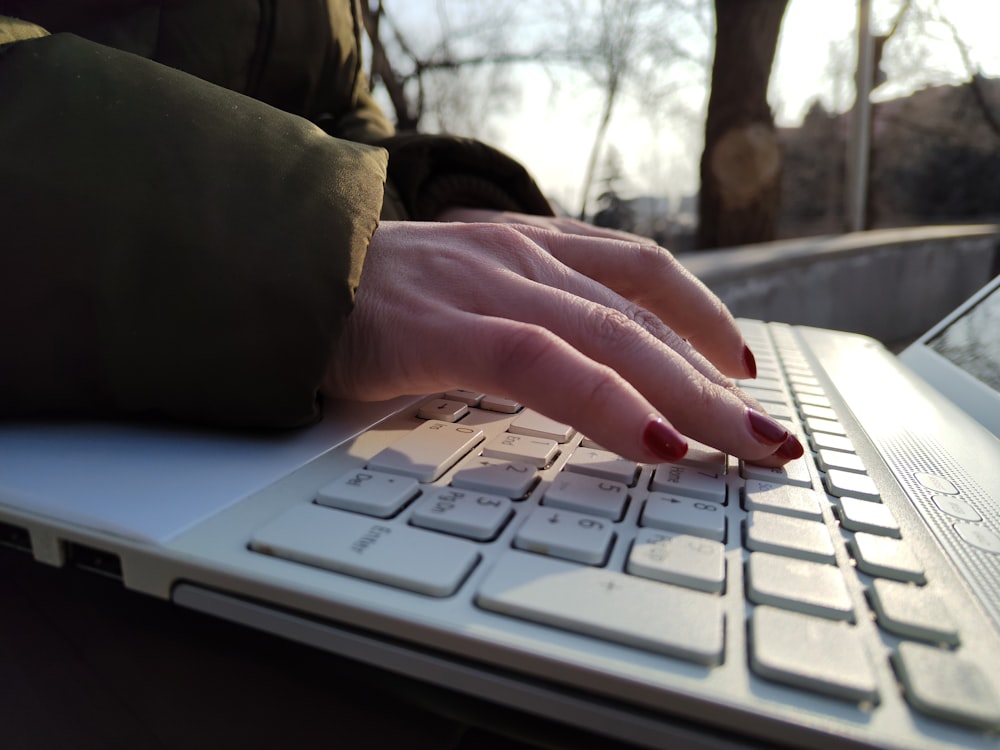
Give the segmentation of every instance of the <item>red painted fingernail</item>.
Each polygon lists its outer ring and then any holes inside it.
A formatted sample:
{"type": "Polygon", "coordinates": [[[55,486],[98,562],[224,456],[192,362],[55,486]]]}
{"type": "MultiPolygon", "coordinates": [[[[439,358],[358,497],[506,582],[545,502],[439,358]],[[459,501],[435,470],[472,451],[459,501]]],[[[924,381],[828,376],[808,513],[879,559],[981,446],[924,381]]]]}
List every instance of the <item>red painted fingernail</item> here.
{"type": "Polygon", "coordinates": [[[765,443],[772,444],[780,444],[785,442],[789,436],[788,430],[783,427],[771,418],[752,409],[747,409],[748,420],[752,431],[759,440],[765,443]]]}
{"type": "Polygon", "coordinates": [[[800,441],[794,435],[790,435],[776,452],[777,456],[791,460],[799,458],[804,454],[804,449],[800,441]]]}
{"type": "Polygon", "coordinates": [[[665,462],[675,462],[684,457],[688,448],[687,442],[660,417],[652,415],[643,433],[642,440],[646,448],[665,462]]]}
{"type": "Polygon", "coordinates": [[[750,378],[756,379],[757,375],[757,367],[755,358],[748,345],[744,345],[743,356],[743,363],[746,371],[750,378]]]}

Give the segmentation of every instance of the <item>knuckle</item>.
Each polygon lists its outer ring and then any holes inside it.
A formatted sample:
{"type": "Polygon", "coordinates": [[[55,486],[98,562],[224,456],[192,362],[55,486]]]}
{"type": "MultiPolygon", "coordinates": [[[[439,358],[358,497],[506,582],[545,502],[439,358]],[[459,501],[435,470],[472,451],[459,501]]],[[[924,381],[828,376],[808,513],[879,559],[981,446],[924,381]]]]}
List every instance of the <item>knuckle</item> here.
{"type": "Polygon", "coordinates": [[[493,344],[491,351],[492,366],[499,368],[509,367],[513,364],[519,366],[533,363],[547,356],[555,346],[554,336],[544,329],[530,324],[522,323],[509,326],[503,334],[492,338],[493,344]]]}
{"type": "Polygon", "coordinates": [[[540,246],[523,233],[517,225],[496,223],[477,226],[477,247],[485,251],[487,262],[494,263],[499,260],[510,269],[527,278],[536,279],[541,275],[546,265],[552,261],[551,256],[544,252],[540,246]]]}
{"type": "Polygon", "coordinates": [[[614,338],[618,336],[633,323],[626,314],[619,310],[601,306],[594,311],[594,322],[598,332],[602,337],[609,338],[614,338]]]}
{"type": "Polygon", "coordinates": [[[651,273],[658,274],[663,274],[676,271],[680,265],[672,253],[665,249],[656,245],[646,243],[637,245],[637,257],[641,268],[646,269],[651,273]]]}
{"type": "Polygon", "coordinates": [[[643,338],[643,334],[650,334],[662,340],[671,333],[669,329],[655,314],[644,308],[636,305],[630,305],[623,310],[599,306],[593,313],[592,325],[594,338],[609,342],[621,343],[643,338]]]}
{"type": "Polygon", "coordinates": [[[621,376],[609,367],[602,367],[588,376],[588,382],[582,386],[585,402],[595,413],[606,413],[622,395],[623,381],[621,376]]]}
{"type": "Polygon", "coordinates": [[[634,332],[635,327],[640,324],[633,317],[620,310],[597,305],[593,311],[591,321],[594,335],[603,340],[612,341],[619,340],[624,335],[634,332]]]}
{"type": "Polygon", "coordinates": [[[701,376],[694,376],[691,381],[691,385],[684,397],[688,403],[692,414],[696,418],[701,418],[715,411],[720,403],[720,393],[718,387],[701,376]]]}
{"type": "Polygon", "coordinates": [[[635,307],[631,317],[638,325],[658,338],[662,339],[670,334],[671,332],[661,319],[653,313],[646,309],[641,307],[635,307]]]}
{"type": "Polygon", "coordinates": [[[711,307],[712,324],[719,325],[727,323],[731,320],[731,314],[726,306],[721,300],[715,299],[711,307]]]}

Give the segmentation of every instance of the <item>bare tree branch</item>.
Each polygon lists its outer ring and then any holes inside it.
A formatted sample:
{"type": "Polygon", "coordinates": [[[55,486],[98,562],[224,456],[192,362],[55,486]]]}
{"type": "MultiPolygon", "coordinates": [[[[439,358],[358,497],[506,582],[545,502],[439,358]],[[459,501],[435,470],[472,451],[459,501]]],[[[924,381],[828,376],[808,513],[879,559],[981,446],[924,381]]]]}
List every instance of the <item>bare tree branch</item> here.
{"type": "MultiPolygon", "coordinates": [[[[390,62],[381,33],[381,21],[387,17],[381,0],[377,0],[374,8],[366,1],[361,4],[363,22],[372,47],[372,56],[370,84],[374,85],[376,79],[382,82],[393,106],[398,127],[403,130],[415,130],[419,117],[419,106],[416,113],[412,112],[405,91],[406,79],[398,75],[390,62]]],[[[406,52],[407,50],[404,40],[397,36],[397,41],[406,52]]]]}

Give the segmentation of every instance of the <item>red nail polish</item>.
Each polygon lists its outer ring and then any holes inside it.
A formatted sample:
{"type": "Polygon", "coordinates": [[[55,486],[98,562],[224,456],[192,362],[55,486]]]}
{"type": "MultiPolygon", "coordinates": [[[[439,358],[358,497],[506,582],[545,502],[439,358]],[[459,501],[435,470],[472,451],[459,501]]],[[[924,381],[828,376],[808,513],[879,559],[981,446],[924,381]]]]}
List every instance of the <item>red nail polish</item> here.
{"type": "Polygon", "coordinates": [[[688,448],[686,441],[668,425],[662,418],[653,416],[643,432],[642,440],[646,448],[665,462],[675,462],[684,457],[688,448]]]}
{"type": "Polygon", "coordinates": [[[794,435],[790,435],[776,452],[777,456],[791,460],[800,458],[804,453],[804,449],[800,441],[794,435]]]}
{"type": "Polygon", "coordinates": [[[748,346],[744,344],[743,357],[743,363],[746,371],[750,378],[756,379],[757,375],[757,367],[754,355],[748,346]]]}
{"type": "Polygon", "coordinates": [[[780,444],[785,442],[790,435],[787,430],[771,418],[752,409],[747,409],[748,420],[752,431],[757,438],[762,442],[770,444],[780,444]]]}

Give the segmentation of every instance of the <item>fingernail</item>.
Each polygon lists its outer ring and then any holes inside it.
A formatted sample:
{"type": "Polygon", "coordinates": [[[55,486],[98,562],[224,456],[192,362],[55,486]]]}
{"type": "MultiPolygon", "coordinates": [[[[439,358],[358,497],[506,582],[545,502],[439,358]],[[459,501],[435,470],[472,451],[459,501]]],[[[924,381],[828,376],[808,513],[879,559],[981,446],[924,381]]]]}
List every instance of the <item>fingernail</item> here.
{"type": "Polygon", "coordinates": [[[757,375],[757,367],[755,358],[749,346],[744,345],[743,356],[743,363],[746,371],[751,379],[756,379],[757,375]]]}
{"type": "Polygon", "coordinates": [[[671,427],[665,422],[663,418],[656,415],[651,415],[650,420],[643,433],[642,440],[646,448],[665,462],[675,462],[684,457],[688,448],[687,442],[671,427]]]}
{"type": "Polygon", "coordinates": [[[772,444],[780,444],[785,442],[789,436],[788,430],[783,427],[771,418],[752,409],[747,409],[748,420],[752,431],[759,440],[765,443],[772,444]]]}
{"type": "Polygon", "coordinates": [[[775,453],[780,457],[792,460],[799,458],[804,454],[804,449],[800,441],[794,435],[790,435],[775,453]]]}

